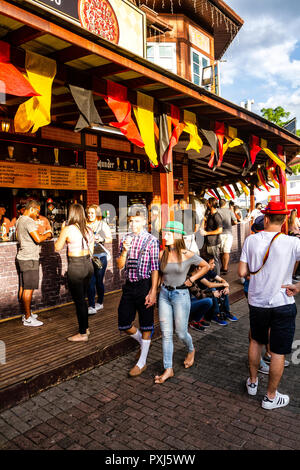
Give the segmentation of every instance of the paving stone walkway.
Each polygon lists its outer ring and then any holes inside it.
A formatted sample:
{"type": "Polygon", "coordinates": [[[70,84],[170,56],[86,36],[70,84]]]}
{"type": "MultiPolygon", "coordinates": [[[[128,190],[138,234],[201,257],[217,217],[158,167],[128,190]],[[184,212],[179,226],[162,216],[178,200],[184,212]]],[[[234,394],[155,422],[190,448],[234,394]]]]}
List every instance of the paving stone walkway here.
{"type": "MultiPolygon", "coordinates": [[[[288,407],[270,411],[261,409],[261,401],[266,388],[267,376],[260,374],[259,389],[257,397],[249,397],[245,390],[245,380],[247,376],[248,312],[246,301],[242,300],[231,307],[240,320],[225,327],[212,326],[204,332],[191,331],[196,349],[196,363],[189,371],[182,368],[185,352],[181,342],[175,340],[174,357],[175,377],[162,385],[153,384],[153,377],[162,371],[161,339],[152,343],[149,355],[148,368],[139,378],[129,378],[127,372],[134,364],[136,352],[132,352],[86,373],[43,392],[24,403],[0,414],[0,449],[15,450],[19,449],[34,450],[66,449],[71,450],[191,450],[215,449],[248,450],[300,449],[300,364],[291,364],[285,371],[279,391],[290,394],[291,402],[288,407]]],[[[300,361],[300,323],[298,318],[295,338],[298,342],[298,351],[292,356],[300,361]]],[[[300,301],[299,295],[297,301],[299,311],[300,301]]]]}

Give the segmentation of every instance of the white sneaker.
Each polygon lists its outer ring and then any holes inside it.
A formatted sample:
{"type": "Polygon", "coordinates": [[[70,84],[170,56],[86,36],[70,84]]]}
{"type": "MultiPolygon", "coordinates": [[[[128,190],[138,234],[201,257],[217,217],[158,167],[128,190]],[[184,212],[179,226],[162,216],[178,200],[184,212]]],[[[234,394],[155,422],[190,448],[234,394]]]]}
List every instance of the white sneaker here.
{"type": "Polygon", "coordinates": [[[26,326],[34,326],[32,327],[36,326],[36,327],[44,325],[42,324],[44,323],[34,318],[31,317],[31,315],[28,319],[24,319],[23,321],[23,325],[26,326]]]}
{"type": "Polygon", "coordinates": [[[103,307],[104,309],[103,304],[96,303],[95,305],[95,309],[98,310],[103,309],[103,307]]]}
{"type": "Polygon", "coordinates": [[[97,310],[96,312],[96,308],[90,307],[88,307],[88,314],[91,315],[96,314],[97,310]]]}
{"type": "MultiPolygon", "coordinates": [[[[37,314],[33,314],[31,311],[31,317],[35,319],[39,318],[38,317],[38,315],[37,314]]],[[[26,320],[25,319],[25,315],[22,316],[22,321],[26,320]]]]}
{"type": "Polygon", "coordinates": [[[277,391],[276,390],[276,395],[274,399],[270,400],[267,395],[265,395],[262,401],[262,408],[267,409],[273,409],[286,406],[289,404],[289,396],[287,395],[281,394],[277,391]]]}
{"type": "Polygon", "coordinates": [[[269,374],[269,365],[267,364],[261,359],[260,364],[258,371],[259,372],[265,374],[269,374]]]}
{"type": "Polygon", "coordinates": [[[257,394],[258,386],[258,377],[255,383],[251,383],[250,378],[248,378],[246,382],[246,387],[249,395],[253,396],[257,394]]]}

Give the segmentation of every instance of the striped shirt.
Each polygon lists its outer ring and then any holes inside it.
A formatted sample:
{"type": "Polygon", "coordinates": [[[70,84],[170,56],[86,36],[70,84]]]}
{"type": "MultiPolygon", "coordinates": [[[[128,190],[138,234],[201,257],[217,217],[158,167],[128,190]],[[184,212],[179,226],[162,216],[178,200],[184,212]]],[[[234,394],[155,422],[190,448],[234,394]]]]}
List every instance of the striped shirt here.
{"type": "Polygon", "coordinates": [[[123,237],[120,244],[120,255],[123,248],[123,242],[127,236],[132,236],[132,241],[127,257],[125,267],[126,278],[131,282],[135,282],[142,279],[147,279],[151,277],[152,271],[159,271],[159,240],[144,230],[138,235],[131,233],[123,237]],[[139,260],[135,268],[129,267],[135,265],[134,260],[139,260]],[[141,249],[143,253],[140,253],[141,249]]]}

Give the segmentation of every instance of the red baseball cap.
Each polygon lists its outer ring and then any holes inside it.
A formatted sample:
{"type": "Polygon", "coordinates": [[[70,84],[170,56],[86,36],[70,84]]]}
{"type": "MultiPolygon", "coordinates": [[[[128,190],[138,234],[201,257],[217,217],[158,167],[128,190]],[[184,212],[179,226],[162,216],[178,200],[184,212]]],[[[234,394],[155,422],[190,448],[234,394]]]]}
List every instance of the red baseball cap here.
{"type": "Polygon", "coordinates": [[[276,214],[282,215],[286,215],[290,213],[290,210],[286,209],[284,203],[280,202],[269,202],[265,209],[261,210],[262,213],[268,215],[273,215],[271,214],[278,215],[276,214]]]}

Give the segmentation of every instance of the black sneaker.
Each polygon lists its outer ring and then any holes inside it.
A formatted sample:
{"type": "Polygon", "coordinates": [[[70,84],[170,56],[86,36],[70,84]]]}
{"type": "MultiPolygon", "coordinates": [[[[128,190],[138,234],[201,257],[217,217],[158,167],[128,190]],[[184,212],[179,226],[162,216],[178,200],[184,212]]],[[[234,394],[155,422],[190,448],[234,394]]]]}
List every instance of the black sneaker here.
{"type": "Polygon", "coordinates": [[[210,327],[210,322],[208,322],[202,319],[202,321],[201,319],[199,323],[201,324],[201,327],[202,325],[205,329],[206,328],[210,327]]]}
{"type": "Polygon", "coordinates": [[[192,329],[199,331],[204,331],[205,329],[205,327],[201,325],[201,323],[199,322],[193,321],[189,323],[189,327],[192,329]]]}

